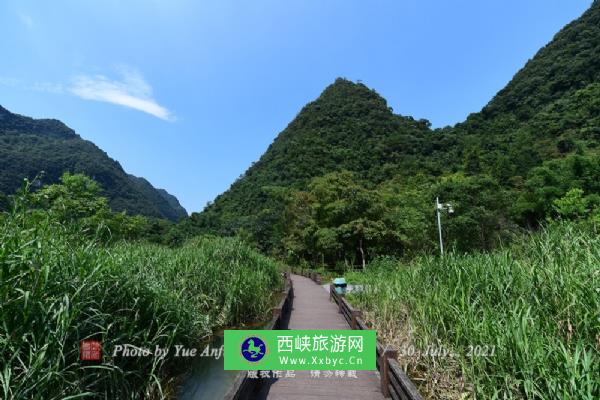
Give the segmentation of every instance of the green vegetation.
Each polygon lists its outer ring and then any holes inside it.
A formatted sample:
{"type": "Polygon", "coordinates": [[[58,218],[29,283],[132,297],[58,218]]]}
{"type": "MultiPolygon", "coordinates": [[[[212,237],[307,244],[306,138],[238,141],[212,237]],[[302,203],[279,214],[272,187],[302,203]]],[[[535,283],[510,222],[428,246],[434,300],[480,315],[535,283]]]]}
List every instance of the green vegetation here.
{"type": "Polygon", "coordinates": [[[582,17],[565,27],[482,110],[453,127],[431,129],[430,122],[394,114],[383,98],[364,85],[339,78],[303,109],[245,174],[203,211],[188,218],[176,199],[142,179],[127,175],[118,163],[57,120],[34,120],[0,110],[0,398],[132,398],[159,396],[169,389],[169,380],[180,367],[168,359],[111,357],[115,344],[130,343],[141,347],[193,345],[220,327],[242,325],[262,319],[280,282],[276,262],[259,254],[252,247],[295,265],[330,272],[362,265],[365,274],[349,274],[350,281],[364,284],[364,291],[352,296],[385,341],[396,345],[412,377],[434,398],[460,398],[473,393],[477,398],[592,399],[600,397],[600,300],[600,237],[597,232],[600,216],[600,4],[597,0],[582,17]],[[444,259],[430,256],[437,249],[434,198],[452,203],[456,213],[444,217],[444,240],[451,252],[444,259]],[[81,367],[77,352],[80,339],[101,339],[105,350],[103,364],[81,367]],[[30,180],[44,170],[43,178],[33,180],[34,191],[11,196],[26,176],[30,180]],[[438,354],[415,354],[412,350],[434,351],[438,354]],[[438,353],[447,348],[456,358],[438,353]]]}
{"type": "Polygon", "coordinates": [[[524,220],[530,224],[537,220],[541,220],[549,217],[560,216],[564,218],[578,218],[590,215],[597,215],[600,210],[600,157],[586,157],[576,155],[557,160],[547,161],[541,166],[533,169],[515,206],[515,210],[524,220]]]}
{"type": "Polygon", "coordinates": [[[436,244],[433,204],[436,196],[455,205],[456,213],[447,220],[446,239],[452,247],[464,251],[494,248],[522,229],[537,228],[541,222],[563,212],[553,203],[573,190],[581,190],[587,214],[597,212],[600,178],[598,145],[600,123],[600,3],[596,0],[587,12],[562,30],[481,110],[455,126],[432,130],[428,122],[394,114],[382,97],[362,84],[339,78],[314,101],[305,106],[294,120],[278,136],[258,162],[201,213],[194,214],[178,226],[178,233],[184,237],[206,232],[223,235],[239,235],[265,251],[294,263],[317,263],[332,267],[342,264],[360,265],[381,255],[411,256],[423,252],[433,252],[436,244]],[[327,194],[319,188],[331,184],[327,194]]]}
{"type": "Polygon", "coordinates": [[[0,216],[0,398],[64,399],[68,398],[119,398],[162,397],[171,386],[168,381],[183,366],[171,358],[139,357],[112,357],[114,345],[128,344],[151,349],[179,344],[189,347],[196,346],[217,328],[255,322],[263,319],[273,300],[271,295],[281,284],[276,263],[260,255],[238,240],[221,238],[197,238],[175,249],[142,242],[124,242],[113,239],[106,245],[103,227],[112,223],[111,218],[122,214],[106,214],[106,199],[97,196],[98,186],[86,177],[65,175],[62,184],[46,187],[32,195],[24,192],[15,197],[13,210],[0,216]],[[79,341],[88,338],[101,339],[104,351],[102,364],[83,365],[79,360],[79,341]],[[35,206],[42,200],[46,201],[44,210],[35,206]]]}
{"type": "MultiPolygon", "coordinates": [[[[140,215],[130,216],[125,212],[115,213],[110,209],[108,200],[102,196],[102,188],[97,182],[82,174],[71,174],[67,172],[62,175],[59,183],[45,186],[29,196],[30,206],[38,211],[32,214],[40,213],[48,216],[57,222],[65,224],[77,223],[81,233],[101,239],[103,243],[115,242],[122,239],[133,240],[143,239],[154,243],[171,244],[180,243],[181,239],[173,236],[172,223],[165,220],[146,217],[140,215]]],[[[36,178],[29,186],[37,186],[39,182],[36,178]]]]}
{"type": "Polygon", "coordinates": [[[34,119],[11,113],[0,106],[0,193],[7,195],[14,193],[21,185],[24,178],[32,180],[44,170],[41,180],[43,184],[57,183],[64,172],[82,173],[94,178],[103,188],[103,195],[109,199],[109,204],[114,211],[126,211],[131,214],[138,214],[175,221],[187,216],[187,212],[179,204],[177,199],[163,190],[155,189],[147,180],[129,175],[122,169],[121,165],[92,143],[82,139],[72,130],[58,120],[34,119]]]}
{"type": "MultiPolygon", "coordinates": [[[[294,192],[307,190],[313,180],[332,172],[352,172],[351,178],[355,185],[371,189],[377,184],[392,178],[401,170],[414,171],[414,165],[420,165],[418,150],[426,144],[429,131],[429,123],[395,115],[391,112],[384,99],[364,85],[340,79],[327,88],[316,101],[308,104],[271,145],[263,156],[229,190],[220,196],[200,214],[193,214],[190,219],[183,222],[180,228],[184,233],[192,235],[201,232],[229,235],[244,233],[262,249],[281,255],[288,252],[283,246],[284,234],[281,227],[287,197],[294,197],[294,192]]],[[[314,254],[315,258],[321,258],[321,254],[314,254]]]]}
{"type": "Polygon", "coordinates": [[[577,226],[571,223],[555,223],[539,233],[523,238],[522,244],[490,253],[476,253],[469,255],[450,254],[442,259],[429,257],[419,258],[407,265],[388,259],[380,259],[370,265],[367,273],[351,275],[350,281],[364,284],[364,291],[352,296],[352,303],[368,311],[367,316],[384,340],[393,343],[400,351],[400,361],[406,364],[413,378],[425,379],[422,390],[434,398],[459,398],[464,393],[474,392],[478,398],[493,399],[521,398],[536,399],[597,399],[600,395],[600,294],[600,237],[594,228],[577,226]],[[457,358],[450,358],[438,353],[442,347],[456,354],[457,358]],[[468,356],[469,346],[480,346],[472,357],[468,356]]]}
{"type": "Polygon", "coordinates": [[[436,183],[421,177],[404,181],[400,179],[385,182],[369,190],[356,181],[354,174],[342,170],[312,180],[307,191],[298,191],[289,196],[280,220],[272,225],[283,233],[283,246],[288,251],[285,255],[290,262],[297,263],[308,260],[315,264],[332,266],[360,264],[364,267],[366,253],[372,258],[376,255],[408,256],[423,251],[430,251],[437,246],[435,219],[432,210],[432,202],[436,194],[452,201],[458,216],[445,220],[446,239],[457,249],[492,248],[495,244],[509,236],[514,225],[504,216],[510,211],[506,192],[489,175],[467,176],[461,173],[447,175],[436,183]]]}

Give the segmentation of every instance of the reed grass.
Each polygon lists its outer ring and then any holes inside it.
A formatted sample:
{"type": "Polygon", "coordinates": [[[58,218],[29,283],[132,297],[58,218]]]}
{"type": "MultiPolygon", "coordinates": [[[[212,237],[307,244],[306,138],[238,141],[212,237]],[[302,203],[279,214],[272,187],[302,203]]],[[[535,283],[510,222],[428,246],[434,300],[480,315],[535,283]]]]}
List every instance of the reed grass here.
{"type": "Polygon", "coordinates": [[[349,280],[364,283],[365,290],[352,296],[356,305],[367,310],[370,319],[386,338],[400,348],[401,359],[416,380],[423,383],[422,387],[432,398],[533,399],[600,399],[600,237],[594,230],[565,223],[555,223],[541,232],[524,237],[519,244],[494,252],[466,255],[450,254],[443,258],[423,257],[409,265],[383,260],[373,263],[366,274],[354,274],[349,280]],[[488,346],[487,355],[468,355],[469,346],[488,346]],[[447,348],[454,357],[432,354],[431,349],[447,348]]]}
{"type": "Polygon", "coordinates": [[[165,398],[164,383],[180,366],[180,361],[169,358],[162,360],[152,357],[131,358],[111,357],[115,344],[131,344],[152,349],[157,345],[163,348],[179,344],[190,347],[196,345],[218,327],[236,326],[262,319],[269,307],[272,293],[281,286],[277,265],[234,239],[208,238],[196,239],[176,249],[141,243],[120,243],[108,248],[80,233],[77,226],[65,226],[54,222],[42,213],[17,205],[15,211],[0,217],[0,399],[63,399],[86,398],[116,399],[165,398]],[[79,359],[79,341],[88,338],[102,340],[104,354],[103,363],[82,363],[79,359]]]}

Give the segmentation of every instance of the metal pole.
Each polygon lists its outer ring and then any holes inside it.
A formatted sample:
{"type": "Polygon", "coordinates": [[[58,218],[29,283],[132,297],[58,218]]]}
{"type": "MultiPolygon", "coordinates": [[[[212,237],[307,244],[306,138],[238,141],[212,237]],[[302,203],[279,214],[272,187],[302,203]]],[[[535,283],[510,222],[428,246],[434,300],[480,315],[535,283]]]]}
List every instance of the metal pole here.
{"type": "Polygon", "coordinates": [[[440,198],[436,197],[436,205],[437,219],[439,236],[440,248],[441,256],[445,255],[444,254],[443,240],[442,236],[441,217],[440,212],[441,204],[439,203],[439,199],[440,198]]]}

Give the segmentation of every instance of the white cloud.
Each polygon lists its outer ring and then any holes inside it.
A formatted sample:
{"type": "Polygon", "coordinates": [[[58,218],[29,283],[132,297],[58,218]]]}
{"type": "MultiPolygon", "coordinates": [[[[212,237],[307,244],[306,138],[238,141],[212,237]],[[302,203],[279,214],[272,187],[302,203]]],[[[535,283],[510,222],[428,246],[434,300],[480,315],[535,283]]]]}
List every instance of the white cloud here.
{"type": "Polygon", "coordinates": [[[173,121],[174,117],[170,111],[156,102],[152,95],[152,88],[138,71],[129,67],[122,66],[116,69],[118,70],[121,80],[114,80],[102,75],[80,75],[74,78],[73,82],[69,89],[70,92],[83,99],[101,101],[115,104],[131,108],[142,111],[164,120],[173,121]]]}
{"type": "Polygon", "coordinates": [[[0,85],[10,87],[16,87],[20,85],[21,83],[21,81],[20,80],[15,78],[9,77],[0,76],[0,85]]]}
{"type": "Polygon", "coordinates": [[[34,27],[34,21],[30,15],[20,12],[18,14],[19,18],[24,25],[28,28],[30,29],[34,27]]]}

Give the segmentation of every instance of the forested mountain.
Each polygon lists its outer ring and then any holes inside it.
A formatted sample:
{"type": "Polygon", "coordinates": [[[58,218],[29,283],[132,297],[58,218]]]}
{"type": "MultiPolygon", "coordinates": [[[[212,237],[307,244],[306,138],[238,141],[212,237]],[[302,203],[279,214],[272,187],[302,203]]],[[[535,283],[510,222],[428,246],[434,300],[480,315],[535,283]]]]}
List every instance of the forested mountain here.
{"type": "Polygon", "coordinates": [[[463,139],[462,149],[468,150],[470,145],[477,145],[484,153],[485,163],[490,169],[496,162],[509,171],[497,171],[506,176],[523,175],[533,166],[551,158],[556,158],[572,151],[578,146],[584,149],[595,148],[599,137],[600,49],[600,3],[596,0],[588,11],[560,31],[551,42],[539,51],[490,102],[479,113],[471,114],[464,123],[458,125],[449,132],[463,139]],[[503,157],[509,156],[509,164],[503,157]]]}
{"type": "Polygon", "coordinates": [[[112,159],[103,151],[91,142],[84,140],[71,129],[58,120],[46,119],[34,119],[12,113],[0,106],[0,192],[6,195],[13,194],[21,185],[23,178],[31,179],[43,172],[41,184],[48,184],[57,182],[62,174],[67,171],[74,173],[84,173],[100,183],[104,191],[104,195],[109,198],[111,208],[116,211],[125,210],[129,213],[169,219],[175,221],[188,215],[175,197],[163,190],[154,188],[147,180],[127,174],[118,162],[112,159]]]}
{"type": "Polygon", "coordinates": [[[530,227],[549,217],[569,218],[581,214],[592,215],[600,202],[600,168],[597,146],[600,135],[600,2],[595,1],[589,10],[558,33],[482,110],[456,126],[432,130],[428,121],[394,114],[382,97],[362,84],[339,78],[314,101],[305,106],[293,121],[278,136],[258,162],[201,213],[194,214],[180,226],[190,234],[205,232],[241,235],[252,240],[262,248],[288,256],[315,259],[330,263],[359,259],[369,247],[370,255],[396,253],[433,248],[436,230],[433,224],[433,199],[437,196],[454,203],[457,213],[447,221],[447,238],[459,249],[489,248],[519,226],[530,227]],[[580,202],[577,212],[559,205],[571,201],[580,202]]]}
{"type": "Polygon", "coordinates": [[[408,166],[416,163],[416,152],[425,145],[429,122],[393,115],[385,100],[364,85],[339,79],[324,91],[316,101],[309,103],[268,148],[265,154],[225,193],[216,198],[214,204],[209,206],[203,215],[215,215],[219,225],[226,233],[238,229],[240,217],[253,215],[263,207],[270,195],[263,189],[268,186],[281,186],[299,189],[305,188],[310,179],[334,171],[348,170],[357,172],[367,182],[378,183],[395,175],[399,164],[408,166]]]}

